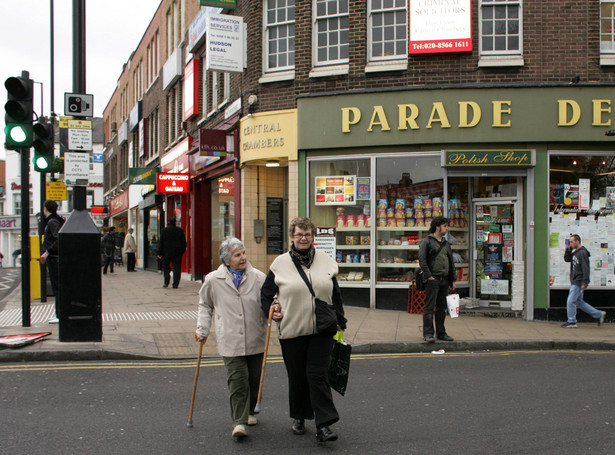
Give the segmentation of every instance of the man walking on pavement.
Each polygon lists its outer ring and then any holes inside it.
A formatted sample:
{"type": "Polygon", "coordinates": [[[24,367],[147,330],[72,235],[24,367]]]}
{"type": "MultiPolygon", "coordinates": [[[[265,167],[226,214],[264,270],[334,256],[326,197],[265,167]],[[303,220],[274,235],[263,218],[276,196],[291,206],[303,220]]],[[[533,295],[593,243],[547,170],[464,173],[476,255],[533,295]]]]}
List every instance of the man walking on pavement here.
{"type": "Polygon", "coordinates": [[[43,205],[43,213],[45,217],[44,238],[42,246],[42,250],[44,250],[39,259],[41,264],[46,264],[48,271],[53,293],[55,298],[55,316],[49,319],[48,322],[53,324],[59,322],[58,317],[58,282],[59,278],[58,239],[59,231],[65,220],[57,214],[58,205],[56,201],[50,200],[46,200],[43,205]]]}
{"type": "Polygon", "coordinates": [[[132,233],[134,232],[133,228],[129,228],[124,240],[123,248],[127,258],[127,272],[135,272],[136,256],[135,258],[136,248],[136,243],[132,233]]]}
{"type": "Polygon", "coordinates": [[[419,261],[420,267],[426,280],[425,287],[426,296],[423,314],[423,330],[424,342],[435,343],[433,322],[435,309],[435,323],[436,329],[435,333],[438,339],[444,341],[454,341],[446,332],[444,324],[447,309],[446,298],[449,293],[449,288],[454,292],[456,276],[451,248],[446,239],[448,228],[448,219],[439,215],[432,220],[429,231],[430,235],[423,239],[419,248],[419,261]]]}
{"type": "Polygon", "coordinates": [[[173,288],[178,288],[181,276],[181,265],[182,257],[186,249],[186,238],[184,232],[181,228],[176,226],[176,222],[175,218],[171,218],[165,228],[161,231],[158,248],[158,252],[157,256],[162,259],[162,264],[164,279],[163,287],[168,287],[170,280],[170,272],[172,267],[173,273],[173,288]]]}
{"type": "Polygon", "coordinates": [[[572,234],[569,240],[569,247],[565,249],[564,260],[571,263],[570,277],[571,285],[567,300],[567,322],[561,326],[564,328],[577,328],[577,308],[587,313],[597,320],[599,327],[604,321],[607,312],[598,310],[587,303],[583,299],[583,293],[590,281],[590,267],[589,262],[590,252],[582,245],[580,235],[572,234]]]}
{"type": "Polygon", "coordinates": [[[114,256],[116,240],[115,239],[115,227],[111,226],[108,231],[103,237],[101,242],[104,256],[104,263],[103,274],[107,274],[107,271],[110,267],[110,274],[115,276],[114,269],[114,256]]]}

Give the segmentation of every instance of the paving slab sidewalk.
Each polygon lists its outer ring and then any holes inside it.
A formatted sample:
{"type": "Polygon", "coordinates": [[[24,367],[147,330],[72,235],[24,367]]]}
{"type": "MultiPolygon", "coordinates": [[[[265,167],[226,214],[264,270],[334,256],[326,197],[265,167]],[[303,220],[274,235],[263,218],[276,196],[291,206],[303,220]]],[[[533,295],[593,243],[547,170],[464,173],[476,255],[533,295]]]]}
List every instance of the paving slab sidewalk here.
{"type": "MultiPolygon", "coordinates": [[[[162,288],[162,276],[158,273],[140,270],[134,274],[118,268],[115,275],[103,275],[102,280],[103,324],[103,342],[60,342],[58,338],[58,325],[51,325],[45,321],[37,322],[26,328],[20,326],[0,327],[0,335],[8,335],[49,331],[53,333],[43,341],[17,349],[0,350],[0,362],[118,359],[171,359],[194,358],[198,355],[199,344],[194,340],[200,283],[183,277],[178,289],[162,288]]],[[[531,321],[509,318],[462,317],[447,320],[447,331],[456,340],[452,342],[423,343],[421,330],[422,316],[410,314],[402,311],[378,310],[346,306],[346,313],[349,321],[345,339],[352,344],[354,353],[411,352],[428,352],[439,349],[447,351],[467,351],[533,349],[615,349],[615,324],[607,323],[600,327],[591,323],[580,323],[578,329],[562,329],[561,322],[531,321]]],[[[21,308],[21,292],[19,287],[10,294],[4,312],[21,308]]],[[[203,347],[205,356],[218,356],[214,333],[203,347]]],[[[269,352],[273,355],[280,354],[279,342],[273,332],[269,352]]],[[[45,304],[33,299],[31,305],[33,311],[39,306],[53,304],[53,297],[45,304]]]]}

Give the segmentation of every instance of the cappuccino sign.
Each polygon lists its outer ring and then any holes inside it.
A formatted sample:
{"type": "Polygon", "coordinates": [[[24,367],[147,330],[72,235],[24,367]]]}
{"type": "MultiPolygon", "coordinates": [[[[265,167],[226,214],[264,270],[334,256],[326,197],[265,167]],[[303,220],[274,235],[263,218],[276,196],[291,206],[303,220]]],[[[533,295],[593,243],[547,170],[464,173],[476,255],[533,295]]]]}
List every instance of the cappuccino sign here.
{"type": "Polygon", "coordinates": [[[162,194],[182,194],[189,193],[189,184],[190,176],[186,174],[157,173],[157,193],[162,194]]]}

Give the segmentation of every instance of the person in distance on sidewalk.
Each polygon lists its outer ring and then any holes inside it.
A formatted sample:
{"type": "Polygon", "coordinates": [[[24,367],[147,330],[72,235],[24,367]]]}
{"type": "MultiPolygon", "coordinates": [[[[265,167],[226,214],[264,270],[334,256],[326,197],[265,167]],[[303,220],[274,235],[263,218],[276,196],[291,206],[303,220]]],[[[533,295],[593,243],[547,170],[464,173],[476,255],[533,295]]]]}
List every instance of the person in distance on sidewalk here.
{"type": "Polygon", "coordinates": [[[423,332],[424,340],[428,343],[434,343],[434,307],[435,309],[435,323],[436,329],[435,333],[438,339],[444,341],[454,341],[447,333],[444,325],[447,307],[446,300],[449,290],[454,291],[456,275],[452,252],[451,248],[446,239],[448,230],[448,219],[441,216],[433,218],[429,230],[430,234],[422,240],[419,249],[419,264],[426,280],[425,287],[425,305],[423,311],[423,332]]]}
{"type": "Polygon", "coordinates": [[[133,272],[137,270],[135,270],[136,258],[136,243],[133,235],[134,229],[129,227],[127,234],[124,239],[123,248],[127,258],[127,272],[133,272]]]}
{"type": "Polygon", "coordinates": [[[164,280],[163,287],[168,287],[170,280],[171,268],[173,273],[173,288],[178,288],[181,277],[181,268],[182,258],[187,246],[185,234],[181,227],[176,226],[176,218],[170,218],[168,224],[161,232],[159,241],[157,254],[158,258],[162,260],[162,265],[164,280]]]}
{"type": "Polygon", "coordinates": [[[246,425],[256,425],[255,408],[257,402],[266,334],[267,318],[263,315],[260,305],[260,290],[266,275],[255,268],[248,262],[244,245],[239,239],[233,237],[221,242],[219,253],[221,264],[218,269],[207,274],[199,293],[199,307],[196,340],[204,343],[209,335],[214,311],[218,353],[222,356],[227,372],[227,380],[230,397],[231,416],[233,424],[232,437],[240,437],[247,436],[246,425]]]}
{"type": "Polygon", "coordinates": [[[565,249],[564,260],[571,263],[570,274],[571,287],[567,299],[567,322],[562,325],[563,328],[577,328],[577,308],[587,313],[597,320],[599,327],[604,321],[607,312],[598,310],[583,300],[583,293],[590,281],[590,267],[589,262],[590,252],[582,245],[580,235],[572,234],[569,240],[569,246],[565,249]]]}
{"type": "Polygon", "coordinates": [[[104,261],[103,274],[107,274],[108,268],[111,275],[115,275],[114,270],[114,260],[115,242],[116,244],[115,235],[115,226],[110,226],[107,233],[103,237],[101,243],[102,248],[104,255],[104,261]]]}

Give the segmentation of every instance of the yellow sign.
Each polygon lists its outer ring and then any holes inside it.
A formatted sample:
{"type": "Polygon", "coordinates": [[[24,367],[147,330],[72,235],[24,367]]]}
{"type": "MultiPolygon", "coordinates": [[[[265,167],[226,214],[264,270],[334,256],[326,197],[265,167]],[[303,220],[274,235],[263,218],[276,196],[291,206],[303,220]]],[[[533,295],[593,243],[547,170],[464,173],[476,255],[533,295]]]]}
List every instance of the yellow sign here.
{"type": "Polygon", "coordinates": [[[73,119],[72,118],[71,116],[60,116],[59,119],[59,123],[58,121],[59,128],[68,128],[69,126],[69,121],[73,119]]]}
{"type": "Polygon", "coordinates": [[[67,191],[66,184],[62,181],[47,181],[46,186],[46,198],[57,201],[67,200],[67,191]]]}
{"type": "Polygon", "coordinates": [[[297,160],[297,109],[292,109],[262,113],[258,113],[241,119],[240,148],[241,164],[252,161],[284,158],[291,160],[297,160]]]}
{"type": "Polygon", "coordinates": [[[92,122],[89,120],[69,120],[68,123],[68,128],[71,129],[92,129],[92,122]]]}

